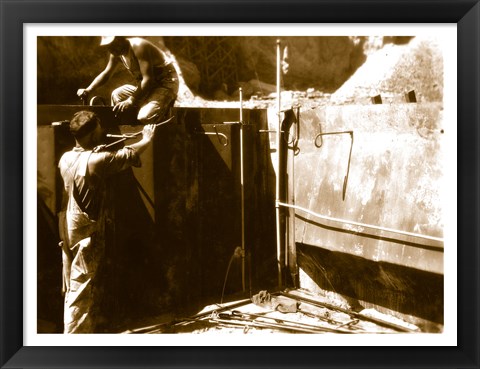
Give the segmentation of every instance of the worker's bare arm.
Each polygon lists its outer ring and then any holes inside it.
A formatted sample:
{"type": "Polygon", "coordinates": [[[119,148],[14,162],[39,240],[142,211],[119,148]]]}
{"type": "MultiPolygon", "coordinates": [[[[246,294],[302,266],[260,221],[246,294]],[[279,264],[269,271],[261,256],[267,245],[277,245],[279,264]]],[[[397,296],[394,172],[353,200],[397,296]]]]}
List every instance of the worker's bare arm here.
{"type": "Polygon", "coordinates": [[[87,88],[83,89],[78,89],[77,94],[80,97],[88,97],[89,94],[97,88],[104,84],[109,80],[116,68],[119,62],[118,58],[111,54],[110,54],[108,63],[104,70],[95,78],[87,88]]]}
{"type": "Polygon", "coordinates": [[[139,155],[144,152],[153,139],[155,134],[156,126],[155,124],[149,124],[144,126],[142,133],[142,139],[139,141],[128,146],[132,147],[139,155]]]}

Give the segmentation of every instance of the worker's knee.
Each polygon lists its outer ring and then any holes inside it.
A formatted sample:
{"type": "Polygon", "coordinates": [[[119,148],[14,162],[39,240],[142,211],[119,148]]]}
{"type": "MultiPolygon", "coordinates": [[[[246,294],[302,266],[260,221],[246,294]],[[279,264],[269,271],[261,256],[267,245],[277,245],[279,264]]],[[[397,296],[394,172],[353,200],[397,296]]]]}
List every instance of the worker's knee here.
{"type": "Polygon", "coordinates": [[[123,91],[122,87],[120,87],[112,91],[111,97],[111,101],[113,106],[117,104],[122,101],[123,101],[122,98],[124,94],[123,95],[123,91]]]}
{"type": "Polygon", "coordinates": [[[143,124],[154,124],[159,122],[165,117],[169,110],[169,106],[163,106],[157,103],[149,103],[141,108],[137,116],[138,121],[143,124]]]}
{"type": "Polygon", "coordinates": [[[122,101],[124,101],[130,97],[131,96],[132,96],[136,89],[134,86],[130,85],[124,85],[119,87],[112,91],[111,96],[111,102],[113,106],[117,104],[122,101]]]}

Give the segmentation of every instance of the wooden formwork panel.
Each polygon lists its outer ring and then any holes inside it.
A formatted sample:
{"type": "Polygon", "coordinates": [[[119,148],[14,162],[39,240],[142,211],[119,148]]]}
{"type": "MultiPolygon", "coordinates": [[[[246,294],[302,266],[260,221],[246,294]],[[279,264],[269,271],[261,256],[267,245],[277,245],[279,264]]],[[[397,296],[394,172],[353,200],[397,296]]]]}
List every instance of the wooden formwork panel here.
{"type": "MultiPolygon", "coordinates": [[[[239,125],[224,123],[238,120],[239,109],[216,109],[174,108],[172,123],[160,127],[152,146],[142,154],[142,167],[121,173],[109,182],[111,200],[114,208],[115,220],[108,228],[109,246],[107,253],[111,277],[108,281],[111,293],[108,303],[114,316],[118,317],[196,305],[208,298],[219,300],[228,265],[235,248],[241,244],[240,224],[241,220],[239,170],[239,125]]],[[[269,273],[268,265],[275,265],[274,243],[273,200],[271,195],[274,184],[264,170],[270,169],[268,143],[256,135],[257,130],[266,128],[266,115],[264,111],[245,111],[245,155],[246,243],[250,271],[247,284],[256,286],[262,284],[269,273]]],[[[108,132],[125,133],[138,132],[142,128],[135,123],[130,125],[116,119],[110,107],[56,106],[38,106],[39,154],[39,178],[48,178],[44,187],[55,195],[48,201],[53,215],[60,209],[63,192],[63,184],[57,169],[58,161],[62,154],[73,147],[74,143],[67,126],[52,126],[51,123],[70,119],[76,111],[86,109],[98,112],[108,132]]],[[[241,291],[242,283],[239,273],[239,261],[234,260],[224,293],[229,294],[241,291]]],[[[49,286],[40,286],[47,291],[49,286]]]]}

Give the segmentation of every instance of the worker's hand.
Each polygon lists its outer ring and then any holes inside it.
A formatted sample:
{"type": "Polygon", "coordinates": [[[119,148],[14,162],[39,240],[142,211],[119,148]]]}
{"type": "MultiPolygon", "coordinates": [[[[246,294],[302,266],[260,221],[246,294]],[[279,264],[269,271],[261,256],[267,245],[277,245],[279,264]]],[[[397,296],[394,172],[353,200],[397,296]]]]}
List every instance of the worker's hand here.
{"type": "Polygon", "coordinates": [[[143,140],[147,141],[151,141],[153,138],[155,133],[156,125],[154,124],[147,124],[149,125],[145,125],[142,132],[143,138],[143,140]]]}
{"type": "Polygon", "coordinates": [[[129,99],[127,99],[127,100],[120,102],[113,107],[113,111],[116,113],[123,112],[133,107],[133,102],[129,99]]]}
{"type": "Polygon", "coordinates": [[[88,98],[89,92],[87,89],[78,89],[77,92],[77,96],[78,96],[83,99],[87,99],[88,98]]]}
{"type": "Polygon", "coordinates": [[[103,151],[107,145],[106,144],[103,144],[99,145],[95,147],[94,148],[92,151],[92,152],[97,153],[103,151]]]}

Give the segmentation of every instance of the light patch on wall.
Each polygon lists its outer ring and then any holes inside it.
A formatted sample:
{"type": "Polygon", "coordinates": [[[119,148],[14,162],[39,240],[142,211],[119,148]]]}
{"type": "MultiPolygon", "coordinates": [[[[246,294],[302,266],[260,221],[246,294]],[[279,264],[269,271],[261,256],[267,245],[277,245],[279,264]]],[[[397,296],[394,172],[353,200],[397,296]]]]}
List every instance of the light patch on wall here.
{"type": "Polygon", "coordinates": [[[363,256],[363,245],[359,243],[355,243],[354,246],[354,254],[358,256],[363,256]]]}

